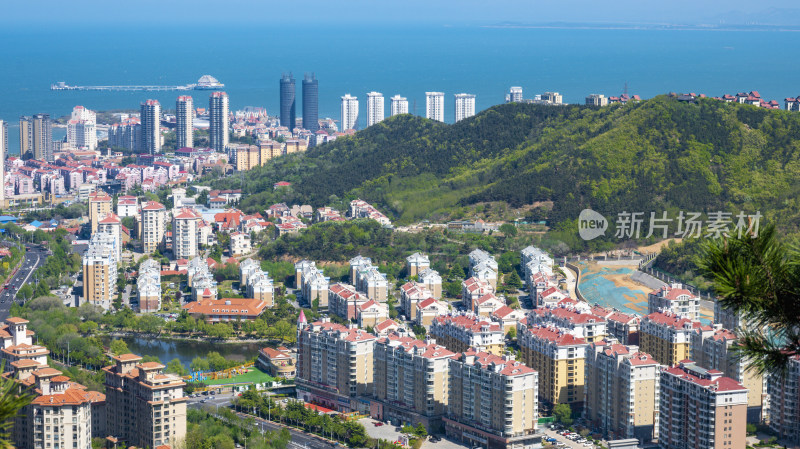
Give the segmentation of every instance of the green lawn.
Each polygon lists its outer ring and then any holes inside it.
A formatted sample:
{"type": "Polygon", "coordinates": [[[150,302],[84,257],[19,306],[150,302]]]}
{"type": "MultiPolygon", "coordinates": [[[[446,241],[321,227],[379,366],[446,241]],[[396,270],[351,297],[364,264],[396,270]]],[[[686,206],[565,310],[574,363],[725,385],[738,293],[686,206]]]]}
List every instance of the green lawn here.
{"type": "Polygon", "coordinates": [[[230,378],[204,381],[207,385],[219,385],[237,383],[259,383],[270,382],[274,380],[271,376],[257,368],[253,368],[247,373],[230,378]]]}

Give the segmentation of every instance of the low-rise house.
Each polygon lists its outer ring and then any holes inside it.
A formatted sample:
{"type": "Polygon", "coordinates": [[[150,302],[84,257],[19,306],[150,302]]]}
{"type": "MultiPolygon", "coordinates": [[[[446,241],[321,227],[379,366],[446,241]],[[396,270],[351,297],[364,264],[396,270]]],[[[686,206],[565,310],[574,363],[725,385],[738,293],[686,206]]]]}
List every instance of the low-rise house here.
{"type": "Polygon", "coordinates": [[[385,304],[379,303],[373,300],[370,300],[357,307],[357,317],[358,323],[360,328],[372,327],[388,319],[389,319],[389,309],[385,304]]]}
{"type": "Polygon", "coordinates": [[[435,300],[435,299],[431,297],[415,303],[415,308],[416,308],[414,321],[419,325],[426,327],[430,326],[437,317],[445,315],[449,312],[449,308],[448,304],[442,301],[435,300]]]}
{"type": "Polygon", "coordinates": [[[516,329],[519,322],[525,318],[525,315],[523,311],[518,309],[513,309],[505,305],[502,306],[491,313],[490,317],[496,321],[502,323],[504,331],[507,334],[512,329],[516,329]]]}
{"type": "Polygon", "coordinates": [[[219,300],[209,299],[191,302],[182,307],[195,319],[205,319],[208,323],[239,321],[253,321],[262,314],[267,305],[264,301],[248,298],[224,298],[219,300]]]}
{"type": "Polygon", "coordinates": [[[401,307],[408,320],[416,320],[417,304],[420,302],[430,298],[434,298],[433,294],[423,285],[417,282],[411,281],[401,286],[400,291],[400,297],[401,307]]]}
{"type": "Polygon", "coordinates": [[[289,351],[284,348],[275,349],[267,347],[260,350],[255,365],[272,376],[278,378],[294,378],[296,374],[296,360],[289,351]]]}
{"type": "Polygon", "coordinates": [[[420,271],[418,275],[418,283],[426,287],[431,293],[434,299],[442,299],[442,279],[438,272],[435,270],[428,268],[420,271]]]}

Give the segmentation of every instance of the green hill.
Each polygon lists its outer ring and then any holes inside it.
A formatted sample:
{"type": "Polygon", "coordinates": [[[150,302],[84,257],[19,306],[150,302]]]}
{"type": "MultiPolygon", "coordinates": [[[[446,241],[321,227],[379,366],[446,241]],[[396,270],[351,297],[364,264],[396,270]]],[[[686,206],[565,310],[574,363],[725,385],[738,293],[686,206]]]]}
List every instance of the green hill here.
{"type": "Polygon", "coordinates": [[[283,157],[242,176],[214,181],[215,188],[243,188],[248,197],[241,203],[244,210],[262,210],[276,201],[303,202],[318,206],[341,203],[357,196],[371,202],[401,224],[428,218],[446,219],[466,206],[489,201],[503,201],[514,207],[548,200],[554,203],[546,217],[553,226],[573,229],[579,212],[588,206],[612,218],[621,211],[761,211],[766,218],[792,234],[798,231],[800,170],[800,114],[726,103],[710,99],[689,103],[663,96],[635,104],[597,108],[582,106],[555,107],[524,104],[501,104],[451,126],[409,115],[395,116],[355,134],[309,150],[306,154],[283,157]],[[273,191],[272,183],[283,180],[293,182],[292,189],[273,191]]]}

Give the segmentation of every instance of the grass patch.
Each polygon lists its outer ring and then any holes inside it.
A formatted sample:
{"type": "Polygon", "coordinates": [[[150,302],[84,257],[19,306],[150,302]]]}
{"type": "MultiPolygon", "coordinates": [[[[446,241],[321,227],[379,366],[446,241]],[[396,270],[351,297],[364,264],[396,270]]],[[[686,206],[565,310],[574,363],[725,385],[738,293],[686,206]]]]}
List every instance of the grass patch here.
{"type": "Polygon", "coordinates": [[[230,378],[204,381],[207,385],[221,385],[237,383],[261,383],[274,381],[273,377],[257,368],[254,368],[247,372],[247,373],[230,378]]]}

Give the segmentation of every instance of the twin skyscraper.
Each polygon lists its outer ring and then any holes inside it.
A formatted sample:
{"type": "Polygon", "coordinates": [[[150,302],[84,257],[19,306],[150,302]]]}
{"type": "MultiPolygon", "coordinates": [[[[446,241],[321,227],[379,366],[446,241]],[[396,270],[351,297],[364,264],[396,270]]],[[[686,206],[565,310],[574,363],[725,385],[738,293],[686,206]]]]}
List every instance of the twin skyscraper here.
{"type": "MultiPolygon", "coordinates": [[[[305,75],[302,84],[302,93],[303,111],[302,122],[303,128],[315,133],[319,128],[318,111],[318,81],[313,73],[305,75]]],[[[295,80],[291,73],[284,73],[280,80],[280,125],[286,127],[292,132],[296,127],[296,93],[295,80]]]]}

